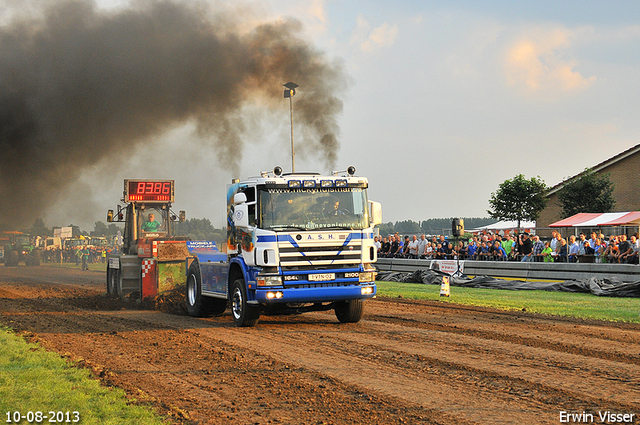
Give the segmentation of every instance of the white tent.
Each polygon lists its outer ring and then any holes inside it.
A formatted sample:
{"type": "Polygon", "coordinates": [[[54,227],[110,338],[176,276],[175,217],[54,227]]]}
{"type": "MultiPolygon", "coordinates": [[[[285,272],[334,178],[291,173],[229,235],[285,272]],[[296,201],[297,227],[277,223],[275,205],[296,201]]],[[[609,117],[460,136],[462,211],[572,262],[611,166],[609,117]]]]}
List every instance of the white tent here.
{"type": "Polygon", "coordinates": [[[536,221],[521,221],[519,229],[517,221],[499,221],[499,222],[484,226],[479,227],[475,229],[467,230],[470,232],[479,232],[485,230],[494,232],[498,232],[501,230],[527,230],[527,231],[535,229],[536,225],[536,221]]]}

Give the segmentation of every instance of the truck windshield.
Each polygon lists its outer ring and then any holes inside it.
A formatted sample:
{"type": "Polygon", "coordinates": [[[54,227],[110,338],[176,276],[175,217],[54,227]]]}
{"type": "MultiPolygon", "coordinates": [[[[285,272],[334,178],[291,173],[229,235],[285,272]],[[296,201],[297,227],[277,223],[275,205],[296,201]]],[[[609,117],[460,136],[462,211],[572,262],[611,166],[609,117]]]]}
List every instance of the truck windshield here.
{"type": "Polygon", "coordinates": [[[278,231],[297,230],[332,229],[363,229],[369,226],[368,204],[365,190],[360,188],[337,188],[315,189],[263,189],[259,190],[260,219],[259,226],[264,229],[278,231]]]}
{"type": "Polygon", "coordinates": [[[16,239],[16,243],[22,245],[30,245],[30,238],[27,236],[17,236],[16,239]]]}
{"type": "Polygon", "coordinates": [[[84,239],[68,239],[66,240],[65,241],[65,247],[68,248],[74,248],[80,246],[84,246],[86,243],[84,239]]]}

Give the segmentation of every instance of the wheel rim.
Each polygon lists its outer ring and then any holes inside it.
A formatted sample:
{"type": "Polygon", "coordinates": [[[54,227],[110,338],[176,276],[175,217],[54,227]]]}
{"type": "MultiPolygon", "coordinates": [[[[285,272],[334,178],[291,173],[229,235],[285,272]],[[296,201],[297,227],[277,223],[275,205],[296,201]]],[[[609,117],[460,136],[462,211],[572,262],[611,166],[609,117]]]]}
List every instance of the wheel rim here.
{"type": "Polygon", "coordinates": [[[189,277],[187,288],[187,296],[188,302],[190,306],[194,306],[196,302],[196,292],[195,277],[192,273],[189,277]]]}
{"type": "Polygon", "coordinates": [[[233,315],[235,319],[240,319],[242,314],[242,310],[243,298],[242,293],[240,288],[236,287],[234,290],[232,304],[232,309],[233,315]]]}

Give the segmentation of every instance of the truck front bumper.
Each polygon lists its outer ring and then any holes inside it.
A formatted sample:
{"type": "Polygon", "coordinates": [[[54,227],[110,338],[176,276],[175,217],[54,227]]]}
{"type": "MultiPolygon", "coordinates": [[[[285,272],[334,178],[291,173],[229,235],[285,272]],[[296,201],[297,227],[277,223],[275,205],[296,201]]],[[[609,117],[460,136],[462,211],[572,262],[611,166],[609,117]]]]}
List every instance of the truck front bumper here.
{"type": "Polygon", "coordinates": [[[280,303],[312,303],[340,301],[371,298],[375,296],[377,291],[377,286],[373,283],[369,284],[331,287],[321,287],[271,288],[258,288],[255,293],[256,301],[263,304],[280,303]]]}

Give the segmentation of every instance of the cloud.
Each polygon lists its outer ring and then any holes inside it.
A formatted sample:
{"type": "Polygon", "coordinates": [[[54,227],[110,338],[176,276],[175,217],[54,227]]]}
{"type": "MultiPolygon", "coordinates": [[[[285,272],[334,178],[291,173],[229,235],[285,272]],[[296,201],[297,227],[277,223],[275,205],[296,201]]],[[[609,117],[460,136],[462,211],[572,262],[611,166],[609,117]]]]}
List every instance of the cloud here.
{"type": "Polygon", "coordinates": [[[369,53],[379,48],[393,45],[397,37],[398,32],[398,28],[397,24],[391,25],[386,22],[374,28],[371,25],[361,14],[357,18],[357,26],[351,38],[351,43],[358,46],[363,51],[369,53]]]}
{"type": "Polygon", "coordinates": [[[308,9],[308,14],[324,27],[326,24],[325,1],[323,0],[312,0],[309,5],[307,11],[308,9]]]}
{"type": "Polygon", "coordinates": [[[509,48],[506,57],[505,70],[508,84],[530,94],[547,94],[552,95],[561,92],[568,92],[583,89],[593,84],[596,80],[595,76],[586,77],[574,69],[578,66],[578,61],[567,56],[570,55],[574,33],[568,30],[560,29],[547,30],[543,29],[536,29],[523,36],[509,48]]]}

